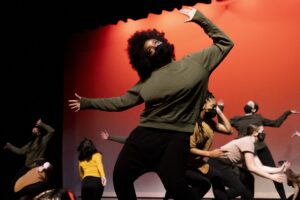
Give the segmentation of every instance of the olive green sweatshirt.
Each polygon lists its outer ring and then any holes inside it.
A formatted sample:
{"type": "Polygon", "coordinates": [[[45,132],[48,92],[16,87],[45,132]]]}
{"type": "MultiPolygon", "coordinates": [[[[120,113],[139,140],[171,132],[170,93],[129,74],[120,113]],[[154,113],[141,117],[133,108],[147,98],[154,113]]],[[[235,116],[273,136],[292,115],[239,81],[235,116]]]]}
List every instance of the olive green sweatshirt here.
{"type": "MultiPolygon", "coordinates": [[[[226,56],[233,47],[233,42],[217,27],[201,13],[197,11],[194,16],[192,21],[201,26],[205,32],[213,41],[212,45],[198,52],[187,55],[180,60],[174,61],[152,72],[151,76],[147,80],[138,82],[122,96],[109,98],[81,98],[80,103],[80,109],[98,109],[104,111],[122,111],[138,105],[144,103],[145,107],[140,116],[139,126],[146,127],[179,131],[186,132],[193,132],[195,122],[200,112],[200,106],[204,100],[208,85],[209,76],[212,72],[226,56]]],[[[195,38],[188,38],[187,41],[192,42],[195,38]]]]}
{"type": "Polygon", "coordinates": [[[13,145],[9,143],[7,146],[8,149],[17,154],[26,156],[25,165],[28,167],[34,167],[33,162],[39,159],[45,158],[44,157],[44,156],[47,146],[48,141],[50,140],[53,135],[55,131],[52,127],[42,122],[41,123],[38,127],[45,130],[47,134],[43,135],[37,136],[34,140],[27,143],[27,144],[20,148],[16,147],[13,145]]]}

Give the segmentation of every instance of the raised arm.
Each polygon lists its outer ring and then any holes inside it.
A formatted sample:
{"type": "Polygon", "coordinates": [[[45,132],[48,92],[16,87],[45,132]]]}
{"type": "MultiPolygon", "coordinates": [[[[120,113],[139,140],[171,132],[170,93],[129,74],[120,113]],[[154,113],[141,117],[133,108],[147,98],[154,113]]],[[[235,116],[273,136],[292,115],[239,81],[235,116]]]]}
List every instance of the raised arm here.
{"type": "Polygon", "coordinates": [[[232,134],[233,130],[232,129],[231,124],[229,120],[224,114],[220,108],[221,106],[222,108],[223,106],[223,102],[218,102],[218,105],[216,108],[218,116],[218,122],[216,124],[216,131],[222,133],[228,134],[232,134]],[[219,108],[219,104],[220,106],[219,108]]]}
{"type": "Polygon", "coordinates": [[[189,17],[188,18],[185,22],[189,22],[192,21],[196,23],[201,26],[206,34],[213,40],[213,44],[209,47],[200,52],[192,54],[191,57],[193,59],[197,62],[202,63],[206,63],[202,66],[207,67],[210,73],[219,65],[219,64],[226,56],[230,51],[233,48],[234,44],[230,38],[207,18],[200,12],[194,8],[190,7],[189,8],[185,8],[180,10],[181,13],[189,17]]]}
{"type": "Polygon", "coordinates": [[[42,129],[46,131],[46,134],[44,135],[42,140],[44,141],[42,142],[46,142],[45,143],[49,141],[52,137],[54,135],[55,129],[49,125],[41,121],[43,120],[39,119],[36,124],[36,126],[40,129],[42,129]]]}

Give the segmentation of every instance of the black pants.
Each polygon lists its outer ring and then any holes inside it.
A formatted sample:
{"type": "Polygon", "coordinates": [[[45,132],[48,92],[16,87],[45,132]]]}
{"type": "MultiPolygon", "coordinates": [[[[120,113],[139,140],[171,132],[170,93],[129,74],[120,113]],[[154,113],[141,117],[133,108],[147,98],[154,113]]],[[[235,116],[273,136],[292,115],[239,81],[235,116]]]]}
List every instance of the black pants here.
{"type": "MultiPolygon", "coordinates": [[[[199,171],[198,170],[188,169],[186,172],[186,178],[189,185],[191,187],[195,197],[197,198],[195,199],[202,199],[204,196],[209,190],[211,186],[210,180],[203,174],[199,171]]],[[[163,200],[172,199],[172,195],[167,191],[163,200]]]]}
{"type": "MultiPolygon", "coordinates": [[[[270,151],[268,147],[267,146],[263,148],[256,151],[256,153],[263,165],[265,165],[271,167],[276,167],[274,160],[270,151]]],[[[277,191],[279,195],[281,200],[286,200],[286,197],[283,184],[275,181],[273,181],[274,184],[277,191]]],[[[248,177],[244,177],[244,179],[243,181],[248,189],[249,191],[253,190],[253,196],[254,194],[254,178],[249,176],[248,177]]]]}
{"type": "MultiPolygon", "coordinates": [[[[243,168],[239,168],[239,175],[241,182],[245,185],[247,192],[246,194],[251,194],[253,200],[254,198],[254,192],[255,180],[253,174],[247,169],[243,168]]],[[[242,193],[241,198],[243,200],[244,200],[244,198],[242,193]]],[[[247,200],[247,197],[246,198],[247,200]]]]}
{"type": "Polygon", "coordinates": [[[101,178],[97,177],[88,176],[84,178],[81,183],[81,196],[82,200],[100,200],[102,197],[104,189],[104,187],[101,182],[101,178]]]}
{"type": "Polygon", "coordinates": [[[189,134],[173,131],[140,127],[136,127],[128,138],[120,153],[115,165],[113,177],[114,188],[119,200],[137,200],[134,187],[134,181],[146,172],[151,171],[156,172],[160,178],[165,188],[175,199],[182,200],[186,200],[195,199],[185,179],[186,164],[189,153],[189,134]]]}
{"type": "Polygon", "coordinates": [[[187,180],[190,186],[191,184],[193,191],[197,198],[198,199],[202,199],[204,196],[209,190],[212,185],[212,189],[215,199],[216,200],[227,200],[227,194],[225,190],[225,188],[222,181],[221,173],[217,170],[211,166],[210,166],[209,170],[207,174],[204,174],[197,170],[187,170],[186,175],[187,180]]]}
{"type": "Polygon", "coordinates": [[[209,161],[210,165],[212,166],[221,172],[222,172],[222,176],[223,184],[228,187],[227,192],[227,198],[229,199],[233,199],[239,196],[243,196],[243,199],[249,200],[253,199],[252,195],[247,189],[241,181],[239,177],[239,168],[231,163],[228,159],[223,159],[211,158],[209,161]]]}

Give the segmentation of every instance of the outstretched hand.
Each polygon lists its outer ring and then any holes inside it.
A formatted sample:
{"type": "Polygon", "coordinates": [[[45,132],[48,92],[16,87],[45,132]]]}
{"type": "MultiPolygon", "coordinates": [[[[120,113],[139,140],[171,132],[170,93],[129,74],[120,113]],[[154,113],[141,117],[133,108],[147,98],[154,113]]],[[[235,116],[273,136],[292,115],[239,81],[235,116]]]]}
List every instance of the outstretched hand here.
{"type": "Polygon", "coordinates": [[[196,13],[196,9],[192,7],[186,7],[188,8],[184,8],[180,10],[180,14],[181,13],[187,16],[189,18],[183,22],[187,22],[191,21],[195,14],[196,13]]]}
{"type": "Polygon", "coordinates": [[[41,118],[39,118],[36,123],[36,126],[39,126],[40,125],[42,121],[41,118]]]}
{"type": "Polygon", "coordinates": [[[272,180],[278,182],[279,183],[283,183],[287,181],[286,175],[279,173],[275,174],[271,174],[272,180]]]}
{"type": "Polygon", "coordinates": [[[289,111],[293,114],[300,114],[300,112],[299,112],[295,110],[291,110],[289,111]]]}
{"type": "Polygon", "coordinates": [[[69,107],[76,112],[78,112],[80,109],[80,101],[82,97],[80,96],[76,93],[75,92],[75,96],[78,98],[73,100],[68,100],[69,104],[69,107]]]}
{"type": "Polygon", "coordinates": [[[101,131],[100,134],[101,139],[106,140],[108,140],[109,136],[109,133],[105,130],[103,131],[101,131]]]}

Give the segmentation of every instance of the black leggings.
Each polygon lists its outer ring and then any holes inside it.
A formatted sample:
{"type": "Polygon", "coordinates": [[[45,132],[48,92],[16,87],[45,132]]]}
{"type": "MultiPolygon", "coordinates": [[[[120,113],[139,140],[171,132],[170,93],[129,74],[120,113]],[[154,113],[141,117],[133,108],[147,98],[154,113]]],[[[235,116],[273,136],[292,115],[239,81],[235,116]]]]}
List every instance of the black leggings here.
{"type": "Polygon", "coordinates": [[[222,172],[222,176],[223,184],[228,187],[227,191],[227,195],[228,199],[233,199],[239,196],[243,196],[243,199],[248,200],[253,200],[252,195],[247,189],[241,181],[239,177],[239,168],[231,163],[232,162],[227,159],[222,159],[213,158],[209,159],[210,166],[212,166],[221,172],[222,172]]]}
{"type": "Polygon", "coordinates": [[[101,182],[101,178],[97,177],[88,176],[84,178],[81,183],[81,196],[82,200],[100,200],[102,197],[104,189],[104,187],[101,182]]]}
{"type": "Polygon", "coordinates": [[[193,191],[197,198],[198,199],[202,199],[204,196],[209,190],[212,184],[212,189],[215,199],[216,200],[226,200],[227,198],[227,194],[225,190],[225,188],[222,181],[221,173],[217,170],[211,166],[210,166],[207,174],[203,174],[203,173],[197,170],[188,170],[186,173],[186,177],[188,182],[192,187],[193,191]]]}
{"type": "MultiPolygon", "coordinates": [[[[271,167],[276,167],[274,160],[270,151],[268,147],[267,146],[261,149],[257,150],[256,149],[256,153],[263,165],[271,167]]],[[[274,184],[277,191],[279,195],[281,200],[286,200],[286,197],[283,185],[282,183],[279,183],[275,181],[273,181],[274,184]]],[[[243,182],[248,189],[248,190],[253,191],[253,196],[254,194],[254,178],[249,176],[243,178],[243,182]]]]}
{"type": "Polygon", "coordinates": [[[151,171],[156,172],[160,178],[166,190],[170,192],[170,195],[179,200],[186,200],[195,199],[190,188],[189,188],[185,178],[186,165],[189,152],[189,134],[185,133],[167,130],[140,127],[136,127],[128,138],[120,153],[115,165],[113,177],[114,188],[119,200],[133,200],[137,199],[134,187],[134,181],[146,172],[151,171]]]}

